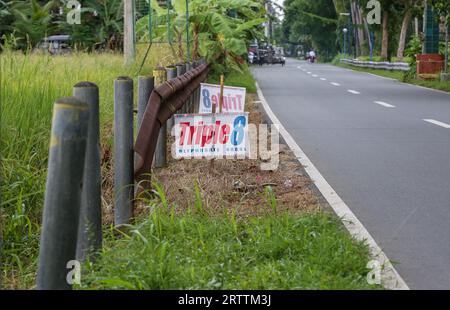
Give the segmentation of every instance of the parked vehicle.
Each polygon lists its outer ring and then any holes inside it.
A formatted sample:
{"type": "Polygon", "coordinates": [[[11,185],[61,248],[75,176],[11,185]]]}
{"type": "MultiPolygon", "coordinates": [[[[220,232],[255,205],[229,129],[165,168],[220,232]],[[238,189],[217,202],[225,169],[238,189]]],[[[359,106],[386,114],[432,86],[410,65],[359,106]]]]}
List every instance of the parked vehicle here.
{"type": "Polygon", "coordinates": [[[70,35],[55,35],[44,38],[44,40],[37,46],[39,51],[48,53],[52,55],[62,55],[71,53],[72,51],[69,44],[71,39],[70,35]]]}
{"type": "Polygon", "coordinates": [[[259,56],[258,59],[258,63],[259,65],[268,64],[280,64],[283,66],[285,65],[286,59],[284,56],[283,49],[278,47],[269,46],[265,49],[259,49],[258,52],[259,56]]]}

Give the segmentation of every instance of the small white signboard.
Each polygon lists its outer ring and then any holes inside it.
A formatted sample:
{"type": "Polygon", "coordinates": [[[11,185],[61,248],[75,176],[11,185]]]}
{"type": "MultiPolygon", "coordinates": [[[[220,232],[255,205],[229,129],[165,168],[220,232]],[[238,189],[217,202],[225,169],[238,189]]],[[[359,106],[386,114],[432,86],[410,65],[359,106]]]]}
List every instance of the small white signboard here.
{"type": "Polygon", "coordinates": [[[219,114],[203,114],[175,115],[175,158],[179,159],[183,158],[187,159],[196,158],[243,158],[247,157],[249,153],[248,138],[248,113],[221,113],[219,114]]]}
{"type": "MultiPolygon", "coordinates": [[[[245,108],[246,88],[224,86],[223,93],[223,98],[222,111],[220,112],[226,113],[243,113],[245,108]]],[[[219,112],[220,85],[202,83],[201,86],[200,96],[199,111],[200,114],[207,114],[212,113],[212,108],[214,104],[216,107],[216,112],[219,112]]]]}

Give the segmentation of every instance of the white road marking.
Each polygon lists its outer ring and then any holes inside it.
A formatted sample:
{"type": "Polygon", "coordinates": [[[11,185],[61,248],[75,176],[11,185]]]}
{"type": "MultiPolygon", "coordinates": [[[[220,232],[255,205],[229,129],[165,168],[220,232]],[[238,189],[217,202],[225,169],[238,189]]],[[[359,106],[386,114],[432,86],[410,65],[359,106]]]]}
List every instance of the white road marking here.
{"type": "Polygon", "coordinates": [[[320,80],[324,81],[328,80],[325,78],[320,78],[320,80]]]}
{"type": "Polygon", "coordinates": [[[303,165],[305,170],[313,181],[316,186],[353,237],[358,240],[365,241],[369,248],[372,257],[382,264],[382,283],[386,289],[397,289],[408,290],[409,288],[402,278],[395,269],[385,254],[367,230],[355,215],[321,174],[307,156],[280,122],[272,111],[264,97],[262,91],[256,82],[257,91],[259,98],[266,113],[273,123],[278,129],[280,133],[293,152],[299,162],[303,165]]]}
{"type": "Polygon", "coordinates": [[[340,84],[335,82],[331,82],[330,84],[336,86],[340,86],[340,84]]]}
{"type": "Polygon", "coordinates": [[[381,101],[375,101],[374,103],[378,104],[379,105],[383,106],[387,108],[395,108],[395,106],[381,101]]]}
{"type": "Polygon", "coordinates": [[[315,74],[311,76],[317,78],[319,76],[317,75],[316,76],[315,74]]]}
{"type": "Polygon", "coordinates": [[[347,92],[357,95],[361,94],[360,93],[360,92],[353,90],[350,89],[346,91],[349,91],[347,92]]]}
{"type": "Polygon", "coordinates": [[[312,74],[312,72],[307,72],[307,74],[312,74]]]}
{"type": "Polygon", "coordinates": [[[372,76],[375,77],[388,80],[394,81],[404,85],[412,87],[421,88],[425,90],[436,92],[438,92],[442,94],[450,95],[450,92],[445,91],[431,88],[426,87],[418,85],[402,82],[396,79],[386,77],[370,73],[361,71],[357,71],[350,69],[345,68],[337,67],[338,68],[355,73],[364,73],[372,76]]]}
{"type": "Polygon", "coordinates": [[[450,124],[449,124],[442,122],[432,119],[422,119],[425,121],[438,126],[448,129],[450,129],[450,124]]]}

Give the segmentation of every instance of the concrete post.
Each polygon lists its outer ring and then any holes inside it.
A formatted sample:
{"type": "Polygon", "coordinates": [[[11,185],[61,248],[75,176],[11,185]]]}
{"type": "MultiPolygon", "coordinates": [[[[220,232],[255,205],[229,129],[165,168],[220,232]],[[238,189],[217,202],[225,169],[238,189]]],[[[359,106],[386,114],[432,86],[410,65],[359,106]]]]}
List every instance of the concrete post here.
{"type": "Polygon", "coordinates": [[[130,223],[133,211],[134,178],[133,174],[134,172],[133,127],[133,80],[128,77],[120,77],[114,81],[114,171],[115,217],[115,226],[120,227],[121,225],[130,223]]]}
{"type": "Polygon", "coordinates": [[[124,57],[125,63],[128,67],[134,62],[135,56],[135,46],[134,37],[135,33],[134,24],[135,20],[134,19],[134,0],[124,0],[124,57]]]}
{"type": "MultiPolygon", "coordinates": [[[[159,134],[156,147],[155,154],[154,163],[154,167],[159,168],[166,166],[167,136],[167,124],[162,124],[159,134]]],[[[155,87],[159,86],[167,80],[167,73],[164,67],[159,67],[154,70],[153,74],[155,78],[155,87]]]]}
{"type": "MultiPolygon", "coordinates": [[[[177,71],[176,67],[172,66],[166,68],[167,74],[167,80],[169,80],[173,79],[177,77],[177,71]]],[[[170,135],[174,124],[174,120],[173,115],[167,122],[167,130],[170,135]]]]}
{"type": "Polygon", "coordinates": [[[77,260],[83,261],[90,256],[102,248],[102,220],[101,197],[101,166],[100,143],[99,104],[99,90],[96,84],[88,82],[82,82],[75,85],[73,89],[73,96],[82,102],[86,103],[89,107],[89,118],[87,142],[81,202],[77,246],[77,260]]]}
{"type": "Polygon", "coordinates": [[[137,126],[137,130],[139,131],[146,108],[152,91],[153,91],[154,87],[154,77],[146,76],[140,76],[138,79],[138,103],[137,126]]]}
{"type": "Polygon", "coordinates": [[[89,117],[88,105],[72,97],[57,100],[54,105],[46,186],[39,257],[37,280],[37,290],[71,289],[72,285],[71,279],[68,274],[70,270],[66,268],[75,260],[81,197],[81,192],[86,148],[89,117]]]}

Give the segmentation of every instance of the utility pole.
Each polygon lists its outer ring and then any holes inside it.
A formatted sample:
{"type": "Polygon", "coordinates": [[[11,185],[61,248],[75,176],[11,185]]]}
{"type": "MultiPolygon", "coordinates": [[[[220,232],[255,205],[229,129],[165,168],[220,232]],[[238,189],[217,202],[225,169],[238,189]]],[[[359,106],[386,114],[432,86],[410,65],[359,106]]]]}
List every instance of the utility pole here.
{"type": "Polygon", "coordinates": [[[134,26],[135,22],[134,17],[134,0],[124,0],[124,61],[127,66],[131,65],[134,61],[135,57],[135,44],[134,35],[135,31],[134,26]]]}
{"type": "MultiPolygon", "coordinates": [[[[428,16],[427,11],[428,13],[428,2],[425,0],[424,1],[424,7],[423,24],[423,28],[424,38],[426,38],[427,30],[428,16]]],[[[426,54],[426,42],[423,42],[422,47],[422,54],[426,54]]]]}
{"type": "Polygon", "coordinates": [[[449,37],[449,15],[448,15],[444,18],[446,18],[445,23],[445,65],[444,72],[447,73],[448,73],[448,61],[449,57],[448,53],[449,37]]]}

